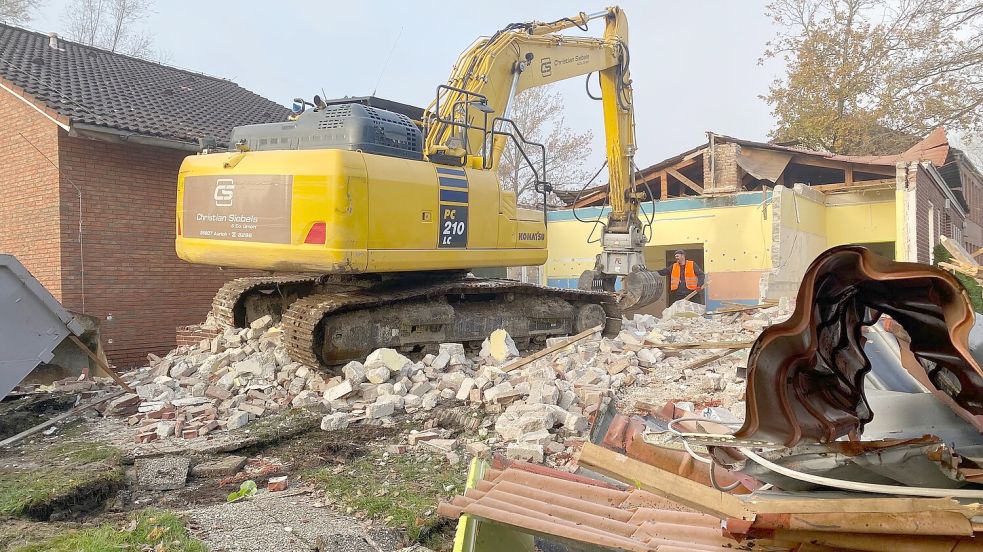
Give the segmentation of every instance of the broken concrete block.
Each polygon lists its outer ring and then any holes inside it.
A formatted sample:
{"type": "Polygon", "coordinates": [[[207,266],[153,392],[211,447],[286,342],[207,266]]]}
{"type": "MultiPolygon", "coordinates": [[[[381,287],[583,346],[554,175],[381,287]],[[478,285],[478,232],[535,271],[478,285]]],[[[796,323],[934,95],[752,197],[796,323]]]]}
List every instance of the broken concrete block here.
{"type": "Polygon", "coordinates": [[[388,396],[383,396],[378,398],[376,402],[366,406],[366,416],[369,418],[376,419],[392,415],[395,411],[395,402],[388,399],[395,396],[391,395],[388,396]]]}
{"type": "Polygon", "coordinates": [[[379,366],[367,369],[365,373],[366,379],[371,383],[376,384],[380,384],[388,381],[391,376],[391,372],[389,368],[385,366],[379,366]]]}
{"type": "Polygon", "coordinates": [[[652,368],[654,367],[665,358],[663,352],[658,349],[649,349],[643,348],[636,353],[640,366],[646,368],[652,368]]]}
{"type": "Polygon", "coordinates": [[[159,491],[180,489],[185,486],[190,466],[190,461],[188,457],[178,456],[164,456],[148,458],[136,458],[135,463],[138,486],[143,489],[159,491]]]}
{"type": "Polygon", "coordinates": [[[462,382],[456,394],[456,399],[460,401],[464,401],[468,399],[470,395],[471,390],[475,387],[475,380],[472,378],[465,378],[462,382]]]}
{"type": "Polygon", "coordinates": [[[304,390],[297,395],[291,402],[291,406],[298,408],[313,406],[321,402],[321,397],[317,392],[310,390],[304,390]]]}
{"type": "Polygon", "coordinates": [[[404,407],[408,410],[412,408],[416,408],[421,406],[423,401],[422,397],[417,395],[412,394],[408,394],[404,396],[404,407]]]}
{"type": "Polygon", "coordinates": [[[507,458],[515,460],[541,463],[544,458],[544,451],[542,445],[531,443],[512,443],[507,446],[506,453],[507,458]]]}
{"type": "Polygon", "coordinates": [[[549,433],[549,431],[545,429],[542,429],[527,433],[519,437],[518,442],[527,443],[534,443],[543,446],[547,445],[549,442],[553,441],[553,435],[549,433]]]}
{"type": "Polygon", "coordinates": [[[243,456],[230,455],[222,457],[218,459],[198,464],[191,469],[191,474],[196,477],[214,478],[231,476],[236,474],[244,465],[247,459],[243,456]]]}
{"type": "Polygon", "coordinates": [[[512,337],[503,329],[497,329],[491,333],[489,337],[485,339],[479,353],[479,357],[493,360],[495,364],[500,364],[509,359],[514,358],[519,356],[519,352],[512,337]]]}
{"type": "Polygon", "coordinates": [[[447,354],[448,358],[457,354],[463,355],[466,353],[464,345],[460,343],[441,343],[438,347],[438,352],[447,354]]]}
{"type": "Polygon", "coordinates": [[[479,441],[466,444],[465,449],[471,456],[484,459],[490,458],[491,454],[491,449],[486,443],[479,441]]]}
{"type": "Polygon", "coordinates": [[[273,319],[271,315],[266,315],[257,319],[250,323],[250,329],[259,330],[265,330],[271,326],[273,322],[273,319]]]}
{"type": "Polygon", "coordinates": [[[346,380],[350,382],[353,385],[357,385],[365,381],[366,377],[366,371],[364,366],[359,361],[351,361],[342,368],[342,372],[346,380]]]}
{"type": "Polygon", "coordinates": [[[409,389],[409,394],[415,395],[421,397],[425,395],[428,392],[434,388],[428,381],[423,381],[415,384],[409,389]]]}
{"type": "Polygon", "coordinates": [[[107,406],[106,412],[109,414],[122,415],[128,415],[136,412],[137,408],[141,401],[141,398],[136,393],[128,393],[110,401],[107,406]]]}
{"type": "Polygon", "coordinates": [[[336,413],[326,415],[322,419],[320,426],[322,430],[329,431],[334,431],[344,429],[349,426],[349,414],[342,412],[334,412],[336,413]]]}
{"type": "Polygon", "coordinates": [[[227,419],[226,424],[226,429],[231,430],[241,428],[249,423],[249,413],[235,409],[227,419]]]}
{"type": "Polygon", "coordinates": [[[514,389],[511,383],[507,381],[505,381],[489,389],[484,392],[484,398],[485,402],[493,402],[501,397],[512,393],[514,389]]]}
{"type": "Polygon", "coordinates": [[[179,362],[170,369],[169,377],[177,379],[190,376],[197,371],[197,367],[185,362],[179,362]]]}
{"type": "Polygon", "coordinates": [[[436,371],[443,371],[448,365],[452,356],[448,352],[441,351],[435,358],[429,366],[436,371]]]}
{"type": "Polygon", "coordinates": [[[354,388],[351,380],[345,379],[340,383],[324,391],[323,396],[324,400],[330,402],[346,397],[354,392],[354,388]]]}
{"type": "Polygon", "coordinates": [[[679,300],[663,310],[663,319],[672,318],[693,318],[702,316],[705,312],[705,306],[691,301],[685,301],[679,300]]]}
{"type": "Polygon", "coordinates": [[[366,359],[365,366],[367,372],[380,367],[385,367],[392,372],[399,372],[405,365],[413,363],[409,359],[395,350],[390,348],[381,348],[368,355],[366,359]]]}

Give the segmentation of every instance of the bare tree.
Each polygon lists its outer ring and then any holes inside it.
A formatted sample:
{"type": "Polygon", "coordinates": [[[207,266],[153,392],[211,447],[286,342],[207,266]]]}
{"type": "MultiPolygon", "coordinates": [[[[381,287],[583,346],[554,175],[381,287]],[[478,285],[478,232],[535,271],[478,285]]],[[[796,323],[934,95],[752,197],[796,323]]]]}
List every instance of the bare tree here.
{"type": "MultiPolygon", "coordinates": [[[[545,144],[547,158],[545,179],[557,189],[570,189],[582,184],[589,175],[584,167],[584,160],[591,154],[592,131],[579,133],[566,126],[562,96],[549,86],[529,89],[517,95],[511,116],[519,130],[527,140],[545,144]]],[[[542,205],[543,197],[535,191],[535,178],[532,171],[516,147],[510,143],[504,151],[499,164],[498,173],[503,185],[503,189],[515,191],[520,205],[542,205]]],[[[526,152],[536,164],[539,171],[539,151],[527,148],[526,152]]]]}
{"type": "Polygon", "coordinates": [[[0,22],[19,24],[29,22],[34,12],[42,2],[29,0],[0,0],[0,22]]]}
{"type": "Polygon", "coordinates": [[[137,27],[152,12],[153,0],[70,0],[66,7],[65,18],[69,37],[82,44],[103,48],[111,51],[146,57],[153,55],[152,40],[151,36],[137,27]]]}
{"type": "Polygon", "coordinates": [[[771,136],[780,140],[797,140],[810,147],[849,154],[897,153],[937,126],[943,125],[957,131],[983,131],[983,3],[976,0],[772,0],[767,12],[782,29],[764,55],[785,60],[787,73],[773,84],[766,98],[779,122],[771,136]]]}

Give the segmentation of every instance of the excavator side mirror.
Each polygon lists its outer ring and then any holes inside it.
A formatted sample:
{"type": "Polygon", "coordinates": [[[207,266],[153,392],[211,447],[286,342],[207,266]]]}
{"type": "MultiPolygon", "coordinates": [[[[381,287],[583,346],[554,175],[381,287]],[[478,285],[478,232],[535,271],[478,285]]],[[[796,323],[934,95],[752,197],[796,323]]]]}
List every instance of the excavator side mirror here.
{"type": "Polygon", "coordinates": [[[295,98],[292,105],[291,110],[296,116],[302,113],[306,110],[306,102],[301,98],[295,98]]]}

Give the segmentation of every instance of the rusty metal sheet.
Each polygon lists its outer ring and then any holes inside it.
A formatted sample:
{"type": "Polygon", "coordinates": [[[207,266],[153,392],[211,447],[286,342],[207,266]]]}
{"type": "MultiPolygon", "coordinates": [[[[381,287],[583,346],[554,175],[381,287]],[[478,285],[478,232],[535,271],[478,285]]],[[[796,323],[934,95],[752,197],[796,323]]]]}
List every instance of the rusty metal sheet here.
{"type": "Polygon", "coordinates": [[[812,263],[802,280],[792,318],[763,330],[750,351],[745,423],[736,434],[739,438],[774,442],[793,446],[801,441],[830,442],[847,434],[858,434],[874,415],[864,394],[864,377],[871,365],[863,351],[861,327],[873,324],[883,312],[901,324],[911,337],[911,351],[924,367],[933,388],[952,399],[962,417],[980,428],[983,412],[983,372],[968,350],[968,334],[973,325],[973,313],[967,295],[953,276],[929,265],[888,261],[859,246],[840,246],[824,252],[812,263]]]}

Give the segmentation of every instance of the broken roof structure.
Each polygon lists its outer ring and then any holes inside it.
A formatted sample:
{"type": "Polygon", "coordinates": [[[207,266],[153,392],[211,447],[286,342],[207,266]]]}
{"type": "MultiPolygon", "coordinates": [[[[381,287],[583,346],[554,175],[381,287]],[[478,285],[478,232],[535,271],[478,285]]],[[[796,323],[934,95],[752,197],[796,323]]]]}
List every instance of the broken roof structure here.
{"type": "Polygon", "coordinates": [[[979,523],[983,493],[983,372],[977,359],[983,355],[983,327],[975,326],[968,296],[952,275],[925,264],[892,262],[853,245],[825,250],[806,271],[792,317],[766,328],[753,344],[748,360],[746,411],[743,421],[711,407],[694,412],[673,404],[629,416],[616,413],[613,399],[596,411],[590,441],[582,445],[575,475],[495,461],[488,469],[478,465],[466,493],[439,507],[442,515],[461,518],[459,528],[472,536],[470,552],[493,551],[488,535],[528,535],[533,543],[559,543],[571,549],[667,551],[690,550],[767,550],[962,551],[983,549],[983,526],[979,523]]]}

